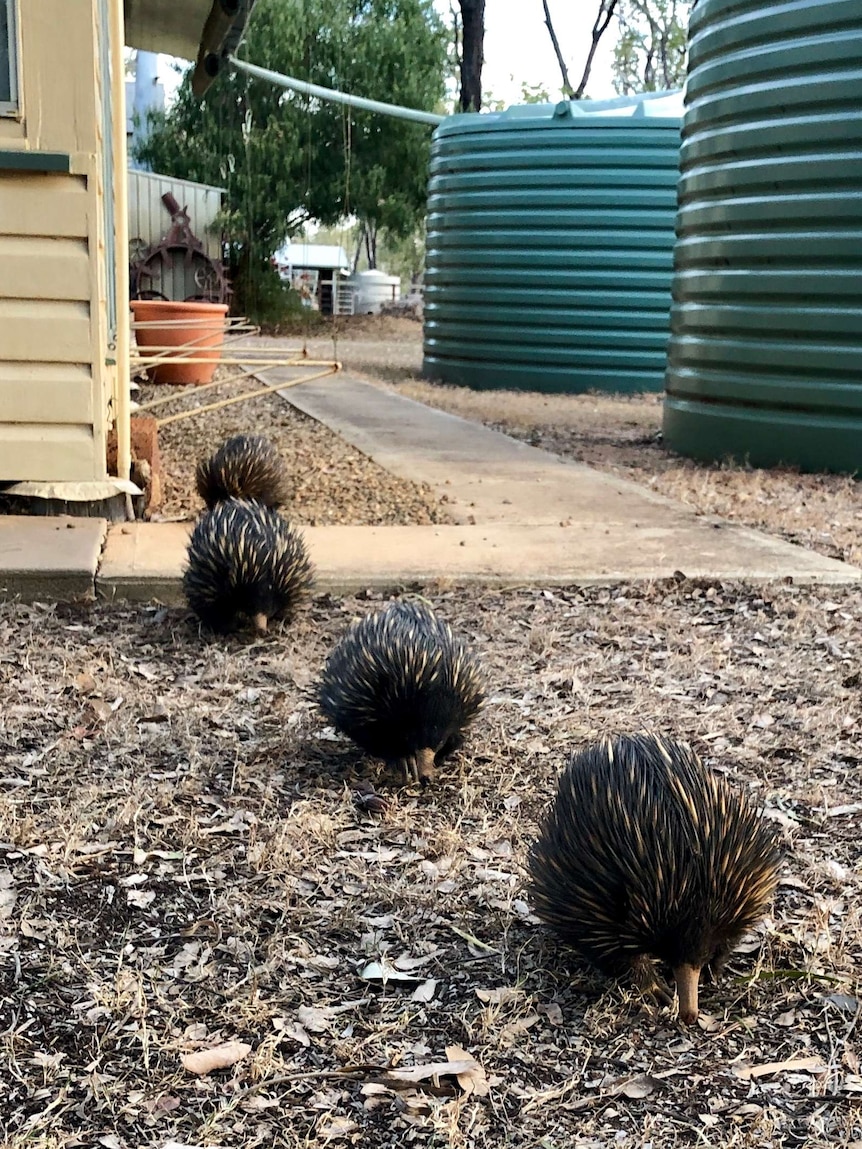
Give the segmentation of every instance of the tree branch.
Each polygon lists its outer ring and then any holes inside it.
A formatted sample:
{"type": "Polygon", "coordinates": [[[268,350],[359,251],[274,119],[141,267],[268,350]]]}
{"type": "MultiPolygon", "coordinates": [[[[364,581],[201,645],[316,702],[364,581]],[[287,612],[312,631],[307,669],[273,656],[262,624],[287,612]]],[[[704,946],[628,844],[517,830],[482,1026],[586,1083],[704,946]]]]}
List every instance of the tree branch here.
{"type": "Polygon", "coordinates": [[[574,91],[571,85],[566,64],[560,46],[552,21],[549,7],[548,0],[543,0],[543,5],[545,16],[544,22],[548,30],[561,73],[562,79],[562,87],[564,95],[570,99],[574,97],[574,91]]]}
{"type": "Polygon", "coordinates": [[[618,0],[599,0],[599,8],[592,32],[592,40],[580,82],[574,93],[573,99],[579,99],[583,98],[589,78],[595,55],[601,40],[608,27],[616,9],[618,0]]]}

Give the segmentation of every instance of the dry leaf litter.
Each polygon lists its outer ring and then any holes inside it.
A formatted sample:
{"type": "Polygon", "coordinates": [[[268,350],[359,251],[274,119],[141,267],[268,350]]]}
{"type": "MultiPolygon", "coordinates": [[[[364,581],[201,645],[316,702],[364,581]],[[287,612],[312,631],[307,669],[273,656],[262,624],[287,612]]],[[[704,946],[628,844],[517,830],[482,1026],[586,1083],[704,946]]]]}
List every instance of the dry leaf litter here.
{"type": "Polygon", "coordinates": [[[603,1147],[858,1145],[862,1141],[860,849],[860,618],[862,591],[681,582],[635,588],[489,591],[438,587],[422,593],[477,645],[489,671],[489,702],[465,748],[424,793],[402,788],[323,723],[314,705],[314,675],[351,618],[381,603],[374,593],[341,600],[319,596],[294,627],[260,641],[207,642],[184,610],[0,604],[0,1033],[0,1142],[9,1147],[327,1146],[584,1149],[603,1147]],[[774,912],[740,948],[719,985],[704,987],[700,1024],[689,1029],[636,994],[579,966],[533,918],[524,888],[523,858],[567,753],[604,729],[633,730],[646,723],[691,740],[707,761],[750,788],[784,835],[788,853],[774,912]],[[386,799],[370,810],[358,796],[386,799]]]}

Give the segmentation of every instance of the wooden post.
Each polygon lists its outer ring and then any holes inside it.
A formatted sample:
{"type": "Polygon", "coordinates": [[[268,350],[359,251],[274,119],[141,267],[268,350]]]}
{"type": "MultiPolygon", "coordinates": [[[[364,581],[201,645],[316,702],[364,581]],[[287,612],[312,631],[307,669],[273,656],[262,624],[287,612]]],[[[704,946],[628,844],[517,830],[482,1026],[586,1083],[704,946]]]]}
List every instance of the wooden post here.
{"type": "Polygon", "coordinates": [[[110,37],[112,130],[114,170],[114,217],[116,272],[116,356],[115,425],[117,436],[117,464],[118,478],[129,479],[131,469],[129,363],[130,329],[128,256],[129,250],[128,221],[128,167],[126,137],[126,115],[124,50],[124,24],[123,5],[116,0],[109,3],[109,27],[103,31],[110,37]]]}

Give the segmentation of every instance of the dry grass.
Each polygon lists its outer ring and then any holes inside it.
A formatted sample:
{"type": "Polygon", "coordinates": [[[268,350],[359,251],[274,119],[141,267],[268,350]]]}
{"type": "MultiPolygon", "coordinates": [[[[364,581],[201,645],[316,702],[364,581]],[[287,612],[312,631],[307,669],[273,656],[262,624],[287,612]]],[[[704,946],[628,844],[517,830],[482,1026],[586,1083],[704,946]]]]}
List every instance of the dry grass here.
{"type": "Polygon", "coordinates": [[[213,1145],[287,1147],[343,1145],[580,1149],[613,1145],[794,1147],[861,1142],[859,1050],[862,948],[859,859],[861,592],[684,583],[634,589],[489,592],[440,589],[429,597],[480,649],[490,676],[490,701],[467,746],[428,792],[401,790],[324,726],[313,703],[313,676],[349,619],[375,602],[318,598],[293,629],[250,644],[204,642],[183,611],[0,605],[0,744],[3,760],[0,796],[0,1140],[9,1147],[213,1145]],[[788,859],[774,912],[703,999],[703,1024],[689,1031],[633,993],[578,968],[532,918],[523,885],[523,856],[566,754],[596,731],[644,724],[682,735],[761,798],[787,839],[788,859]],[[384,1070],[438,1061],[456,1044],[478,1060],[491,1084],[486,1098],[468,1095],[451,1076],[395,1090],[384,1070]],[[182,1070],[182,1053],[235,1038],[253,1047],[238,1065],[200,1078],[182,1070]],[[358,812],[351,795],[366,776],[395,800],[382,818],[358,812]],[[372,960],[385,961],[411,980],[368,981],[361,973],[372,960]],[[802,1063],[750,1076],[750,1069],[791,1060],[802,1063]]]}
{"type": "Polygon", "coordinates": [[[852,477],[833,475],[802,475],[788,468],[762,470],[735,463],[708,465],[678,457],[661,443],[662,395],[611,395],[547,396],[536,393],[480,392],[412,380],[398,385],[399,392],[422,402],[483,423],[549,451],[631,479],[708,514],[714,514],[781,537],[837,559],[862,565],[862,492],[852,477]]]}

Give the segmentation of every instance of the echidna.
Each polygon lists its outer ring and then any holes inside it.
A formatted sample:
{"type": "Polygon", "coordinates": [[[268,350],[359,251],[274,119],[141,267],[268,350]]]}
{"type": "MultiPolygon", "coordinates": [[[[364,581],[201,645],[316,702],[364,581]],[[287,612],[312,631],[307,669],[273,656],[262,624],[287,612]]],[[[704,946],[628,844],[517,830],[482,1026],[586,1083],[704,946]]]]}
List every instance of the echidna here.
{"type": "Polygon", "coordinates": [[[462,744],[464,730],[481,708],[484,696],[482,674],[478,661],[465,644],[431,608],[418,602],[398,600],[352,624],[330,655],[323,672],[319,698],[322,711],[338,730],[348,735],[366,752],[402,769],[405,779],[425,783],[434,777],[434,765],[462,744]]]}
{"type": "Polygon", "coordinates": [[[251,435],[238,435],[228,439],[209,457],[198,462],[195,478],[197,491],[209,509],[229,498],[252,500],[275,509],[284,504],[288,497],[288,478],[285,463],[271,442],[263,436],[251,435]]]}
{"type": "Polygon", "coordinates": [[[705,965],[715,975],[735,944],[763,915],[777,884],[780,851],[774,835],[744,794],[704,766],[688,744],[649,734],[605,738],[573,757],[559,781],[558,792],[528,859],[535,913],[583,956],[611,977],[633,973],[641,987],[669,1001],[656,977],[655,961],[672,970],[678,994],[680,1019],[690,1025],[698,1016],[698,978],[705,965]]]}
{"type": "Polygon", "coordinates": [[[188,565],[183,578],[183,586],[189,605],[208,628],[223,633],[235,629],[248,619],[259,632],[266,631],[269,620],[290,619],[312,584],[312,569],[302,537],[274,510],[253,501],[227,499],[201,515],[192,533],[188,548],[188,565]]]}

